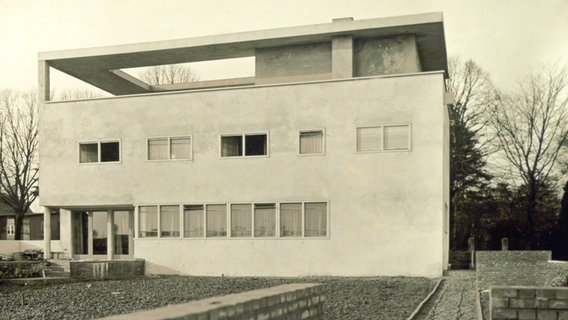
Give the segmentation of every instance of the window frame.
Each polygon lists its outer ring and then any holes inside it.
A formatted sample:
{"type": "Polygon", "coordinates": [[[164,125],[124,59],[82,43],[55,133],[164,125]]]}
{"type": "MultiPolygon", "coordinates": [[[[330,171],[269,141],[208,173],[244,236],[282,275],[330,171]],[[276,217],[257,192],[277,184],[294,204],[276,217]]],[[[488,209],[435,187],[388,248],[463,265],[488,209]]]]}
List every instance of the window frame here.
{"type": "Polygon", "coordinates": [[[167,161],[193,161],[193,135],[181,135],[179,136],[152,136],[146,138],[146,161],[152,162],[167,161]],[[182,139],[184,138],[189,138],[190,142],[190,147],[189,158],[172,158],[171,151],[171,147],[172,139],[182,139]],[[151,140],[157,140],[159,139],[167,139],[167,153],[168,157],[164,159],[150,159],[150,149],[149,144],[151,140]]]}
{"type": "Polygon", "coordinates": [[[315,128],[313,129],[300,129],[298,132],[298,155],[303,156],[322,156],[326,154],[326,133],[325,128],[315,128]],[[301,150],[301,137],[302,133],[309,133],[311,132],[321,132],[322,136],[322,151],[319,153],[302,153],[301,150]]]}
{"type": "Polygon", "coordinates": [[[289,200],[280,202],[275,201],[223,202],[203,202],[199,203],[195,202],[176,204],[149,204],[143,203],[136,205],[135,226],[135,231],[136,239],[155,239],[194,240],[272,240],[280,239],[291,240],[330,239],[330,201],[323,200],[297,201],[289,200]],[[325,218],[325,235],[321,236],[306,236],[306,204],[310,203],[324,203],[326,207],[325,218]],[[301,234],[296,236],[281,236],[281,206],[284,204],[300,204],[301,208],[301,215],[300,224],[301,234]],[[251,209],[251,236],[238,236],[236,237],[232,235],[232,218],[231,213],[232,205],[249,205],[251,209]],[[257,205],[274,205],[274,236],[260,236],[256,235],[255,210],[257,205]],[[203,230],[203,235],[198,237],[185,236],[185,206],[202,206],[203,230]],[[225,235],[219,236],[207,236],[207,220],[208,206],[219,205],[225,206],[224,216],[225,222],[225,235]],[[169,237],[162,236],[161,206],[177,206],[179,217],[179,236],[169,237]],[[156,236],[146,237],[141,237],[140,222],[140,207],[155,207],[156,211],[157,223],[156,227],[157,232],[156,236]]]}
{"type": "Polygon", "coordinates": [[[412,151],[412,123],[391,123],[393,124],[377,125],[369,125],[357,126],[355,129],[355,152],[360,154],[369,153],[379,153],[402,152],[408,152],[412,151]],[[406,126],[408,129],[408,147],[403,149],[385,149],[385,128],[392,127],[398,127],[401,126],[406,126]],[[380,150],[359,150],[358,130],[366,128],[380,128],[381,137],[380,138],[380,150]]]}
{"type": "Polygon", "coordinates": [[[270,156],[270,136],[269,131],[251,131],[253,132],[230,133],[223,133],[219,134],[219,159],[230,159],[253,158],[265,158],[270,156]],[[266,135],[266,155],[246,155],[246,136],[254,136],[257,135],[266,135]],[[223,150],[222,145],[222,141],[223,137],[237,137],[239,136],[241,137],[242,151],[242,155],[234,156],[223,156],[222,153],[223,150]]]}
{"type": "Polygon", "coordinates": [[[277,232],[277,238],[282,239],[330,239],[330,201],[321,201],[311,200],[309,201],[284,201],[278,203],[277,216],[278,227],[277,232]],[[326,223],[325,236],[306,236],[306,215],[305,215],[307,203],[326,203],[326,223]],[[281,228],[280,224],[281,218],[281,204],[301,204],[301,236],[281,236],[281,228]]]}
{"type": "Polygon", "coordinates": [[[135,220],[136,226],[135,225],[137,239],[179,239],[183,238],[183,210],[183,205],[177,204],[168,203],[162,204],[149,204],[144,203],[136,205],[136,216],[135,220]],[[161,221],[162,217],[162,212],[161,207],[166,207],[169,206],[173,206],[178,207],[178,228],[179,236],[162,236],[162,225],[161,221]],[[140,232],[143,230],[140,230],[140,207],[155,207],[157,211],[156,212],[157,221],[156,222],[156,228],[157,232],[156,236],[144,237],[140,236],[140,232]]]}
{"type": "MultiPolygon", "coordinates": [[[[207,238],[206,235],[206,210],[207,204],[201,203],[191,203],[187,204],[185,203],[181,205],[182,209],[182,223],[181,227],[182,231],[182,235],[181,233],[183,239],[202,239],[207,238]],[[185,213],[186,211],[186,207],[190,207],[193,206],[195,207],[200,206],[201,208],[201,215],[202,221],[201,225],[202,235],[200,236],[186,236],[186,227],[185,229],[186,219],[185,213]]],[[[213,238],[215,237],[210,237],[213,238]]]]}
{"type": "Polygon", "coordinates": [[[96,165],[107,164],[118,164],[122,163],[122,143],[121,139],[105,139],[103,140],[83,140],[77,142],[77,161],[79,165],[91,165],[98,164],[96,165]],[[101,155],[101,144],[108,143],[112,143],[117,141],[118,145],[118,151],[119,161],[101,161],[102,156],[101,155]],[[97,162],[81,162],[81,145],[86,145],[89,144],[97,144],[97,162]]]}

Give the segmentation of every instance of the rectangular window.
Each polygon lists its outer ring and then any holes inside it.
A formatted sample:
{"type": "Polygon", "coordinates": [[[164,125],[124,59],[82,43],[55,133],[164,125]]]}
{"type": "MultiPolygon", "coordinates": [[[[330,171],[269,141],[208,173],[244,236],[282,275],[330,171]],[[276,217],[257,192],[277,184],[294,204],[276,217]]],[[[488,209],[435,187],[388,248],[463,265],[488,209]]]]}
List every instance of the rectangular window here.
{"type": "Polygon", "coordinates": [[[357,128],[357,151],[361,152],[370,151],[387,151],[406,150],[410,150],[410,125],[384,125],[386,126],[364,127],[357,128]]]}
{"type": "Polygon", "coordinates": [[[80,146],[80,163],[94,163],[98,162],[98,143],[81,143],[80,146]]]}
{"type": "Polygon", "coordinates": [[[276,237],[276,208],[275,204],[254,204],[254,237],[276,237]]]}
{"type": "Polygon", "coordinates": [[[309,131],[301,131],[299,136],[300,150],[300,154],[324,154],[324,135],[323,130],[311,130],[309,131]]]}
{"type": "Polygon", "coordinates": [[[180,220],[179,215],[179,206],[175,205],[170,206],[160,206],[160,227],[161,231],[160,236],[163,237],[179,237],[180,234],[179,229],[179,224],[180,220]]]}
{"type": "Polygon", "coordinates": [[[305,215],[305,234],[304,232],[305,237],[322,237],[327,235],[327,203],[323,202],[319,203],[313,202],[315,203],[305,203],[304,213],[305,215]]]}
{"type": "Polygon", "coordinates": [[[151,138],[153,139],[148,139],[148,160],[163,160],[168,159],[168,139],[166,138],[151,138]]]}
{"type": "Polygon", "coordinates": [[[120,161],[120,149],[119,142],[115,141],[111,142],[101,142],[100,145],[100,156],[101,162],[116,162],[120,161]]]}
{"type": "Polygon", "coordinates": [[[192,151],[192,144],[191,137],[165,137],[163,138],[149,138],[147,143],[148,149],[148,160],[166,160],[170,159],[175,160],[180,160],[191,159],[192,151]]]}
{"type": "Polygon", "coordinates": [[[204,236],[204,205],[185,205],[184,208],[184,237],[197,238],[204,236]]]}
{"type": "Polygon", "coordinates": [[[231,207],[231,237],[252,237],[252,227],[251,204],[232,204],[231,207]]]}
{"type": "Polygon", "coordinates": [[[242,136],[221,136],[221,157],[235,157],[243,155],[242,142],[242,136]]]}
{"type": "Polygon", "coordinates": [[[268,154],[268,135],[265,133],[256,134],[221,135],[221,157],[230,157],[253,156],[263,156],[268,154]]]}
{"type": "Polygon", "coordinates": [[[364,127],[362,128],[357,128],[357,151],[381,151],[381,145],[382,127],[364,127]]]}
{"type": "Polygon", "coordinates": [[[227,225],[226,204],[213,204],[211,205],[206,205],[206,237],[227,237],[227,225]]]}
{"type": "Polygon", "coordinates": [[[280,237],[302,237],[302,203],[281,203],[280,206],[280,237]]]}
{"type": "Polygon", "coordinates": [[[79,143],[79,163],[88,163],[111,162],[120,162],[120,141],[104,141],[102,142],[93,142],[79,143]]]}
{"type": "Polygon", "coordinates": [[[191,159],[191,137],[171,137],[170,140],[170,159],[191,159]]]}
{"type": "Polygon", "coordinates": [[[410,129],[408,125],[395,125],[393,126],[384,126],[384,150],[410,150],[410,129]]]}
{"type": "Polygon", "coordinates": [[[157,232],[158,228],[157,225],[158,219],[157,210],[157,206],[139,206],[139,237],[144,238],[157,237],[157,232]]]}
{"type": "Polygon", "coordinates": [[[246,134],[245,137],[245,156],[256,156],[267,155],[267,134],[246,134]]]}
{"type": "Polygon", "coordinates": [[[60,240],[60,215],[58,210],[54,210],[56,211],[51,212],[50,216],[51,220],[51,240],[60,240]]]}

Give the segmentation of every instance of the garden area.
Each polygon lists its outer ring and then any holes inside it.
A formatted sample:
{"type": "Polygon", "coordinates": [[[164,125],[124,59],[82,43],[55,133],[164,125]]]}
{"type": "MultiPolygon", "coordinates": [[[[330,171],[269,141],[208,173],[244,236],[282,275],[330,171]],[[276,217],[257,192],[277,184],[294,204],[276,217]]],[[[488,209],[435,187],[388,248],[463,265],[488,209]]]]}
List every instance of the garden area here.
{"type": "Polygon", "coordinates": [[[387,319],[391,320],[406,319],[432,290],[438,279],[398,277],[347,278],[325,277],[289,278],[202,277],[164,275],[152,276],[130,280],[102,281],[84,281],[34,286],[27,286],[0,284],[0,319],[92,319],[141,310],[150,309],[223,295],[270,287],[283,284],[300,282],[321,283],[325,285],[325,319],[387,319]]]}

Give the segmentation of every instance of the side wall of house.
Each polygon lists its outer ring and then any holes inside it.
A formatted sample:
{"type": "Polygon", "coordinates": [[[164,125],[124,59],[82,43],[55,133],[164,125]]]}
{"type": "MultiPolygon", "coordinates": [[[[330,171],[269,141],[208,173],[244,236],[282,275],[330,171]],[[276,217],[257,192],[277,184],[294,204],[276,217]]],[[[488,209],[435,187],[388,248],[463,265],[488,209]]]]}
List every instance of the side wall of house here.
{"type": "Polygon", "coordinates": [[[274,276],[334,275],[352,276],[389,275],[441,276],[447,258],[444,252],[445,148],[443,89],[443,73],[433,73],[394,77],[214,90],[47,104],[42,105],[40,144],[42,206],[110,206],[114,205],[222,203],[240,202],[327,201],[329,211],[328,237],[323,238],[221,239],[135,239],[134,257],[146,259],[147,265],[193,275],[274,276]],[[356,153],[356,127],[410,123],[412,140],[410,151],[356,153]],[[220,134],[269,132],[269,153],[267,157],[243,158],[219,158],[220,134]],[[158,136],[188,136],[193,138],[193,161],[147,161],[147,138],[158,136]],[[122,162],[109,164],[78,164],[78,142],[120,138],[122,162]],[[299,129],[325,129],[325,155],[298,155],[299,129]]]}

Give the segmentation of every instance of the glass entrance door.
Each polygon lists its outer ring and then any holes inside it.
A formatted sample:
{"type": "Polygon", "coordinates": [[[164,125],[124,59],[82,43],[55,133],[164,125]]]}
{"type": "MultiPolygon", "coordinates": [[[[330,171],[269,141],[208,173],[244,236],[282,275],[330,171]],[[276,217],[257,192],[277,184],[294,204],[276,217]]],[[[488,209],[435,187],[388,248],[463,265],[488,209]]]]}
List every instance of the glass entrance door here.
{"type": "Polygon", "coordinates": [[[73,213],[73,247],[74,253],[78,259],[107,259],[109,255],[109,249],[110,249],[113,258],[128,258],[132,256],[133,236],[133,211],[129,210],[113,211],[109,209],[104,211],[82,211],[73,213]],[[112,248],[108,247],[108,238],[112,236],[112,248]],[[112,222],[111,230],[109,230],[109,214],[112,222]]]}

